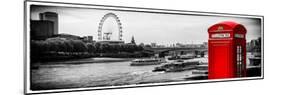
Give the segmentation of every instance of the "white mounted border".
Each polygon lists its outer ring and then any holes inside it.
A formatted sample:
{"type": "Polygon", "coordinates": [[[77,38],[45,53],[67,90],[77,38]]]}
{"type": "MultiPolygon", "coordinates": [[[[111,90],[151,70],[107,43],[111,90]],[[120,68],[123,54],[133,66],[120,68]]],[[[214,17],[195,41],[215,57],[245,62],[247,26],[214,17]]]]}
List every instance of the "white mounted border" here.
{"type": "MultiPolygon", "coordinates": [[[[264,26],[264,16],[258,15],[235,14],[226,13],[204,12],[192,11],[176,10],[164,9],[142,8],[133,7],[115,6],[101,5],[85,4],[71,3],[57,2],[35,1],[25,1],[24,8],[24,93],[27,94],[47,93],[62,92],[83,91],[95,90],[114,89],[127,88],[142,87],[157,86],[172,85],[187,84],[202,83],[219,82],[234,81],[247,80],[260,79],[264,79],[264,26]],[[183,15],[196,15],[213,16],[230,17],[251,18],[257,18],[261,19],[261,26],[262,48],[262,52],[261,69],[262,67],[261,77],[249,77],[241,78],[223,79],[201,80],[197,80],[176,82],[158,83],[144,84],[132,85],[118,86],[98,87],[76,88],[70,89],[66,89],[48,90],[34,91],[30,90],[30,58],[29,60],[30,53],[29,55],[30,49],[30,26],[30,6],[32,5],[46,5],[50,6],[71,7],[83,8],[100,9],[108,10],[127,11],[139,12],[152,13],[166,14],[183,15]]],[[[207,29],[206,32],[207,34],[207,29]]]]}

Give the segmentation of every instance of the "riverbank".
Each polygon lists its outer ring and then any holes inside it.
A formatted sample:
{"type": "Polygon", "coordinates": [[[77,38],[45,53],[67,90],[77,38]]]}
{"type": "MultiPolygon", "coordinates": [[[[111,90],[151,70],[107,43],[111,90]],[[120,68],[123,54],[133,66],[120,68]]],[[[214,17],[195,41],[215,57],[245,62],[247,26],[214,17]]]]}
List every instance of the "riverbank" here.
{"type": "MultiPolygon", "coordinates": [[[[146,55],[141,52],[129,53],[125,52],[119,53],[87,53],[86,52],[82,53],[70,53],[72,54],[66,53],[58,53],[52,52],[54,53],[48,53],[40,55],[35,55],[30,58],[31,63],[36,63],[40,62],[45,63],[62,62],[77,60],[82,60],[94,58],[113,58],[128,59],[135,58],[150,57],[150,55],[146,55]]],[[[88,62],[93,62],[94,61],[90,60],[84,62],[90,63],[88,62]]],[[[79,63],[81,63],[80,61],[79,63]]]]}
{"type": "Polygon", "coordinates": [[[130,61],[136,58],[111,58],[101,57],[99,58],[88,58],[80,59],[72,60],[62,61],[46,62],[39,62],[37,63],[48,64],[76,64],[91,63],[104,63],[117,62],[130,61]]]}
{"type": "Polygon", "coordinates": [[[97,63],[108,63],[121,62],[130,61],[136,59],[134,58],[111,58],[101,57],[99,58],[91,58],[77,59],[64,61],[60,61],[46,62],[40,62],[32,63],[31,65],[31,69],[38,69],[40,66],[45,65],[54,65],[63,64],[67,64],[72,65],[79,64],[94,63],[92,64],[97,63]]]}

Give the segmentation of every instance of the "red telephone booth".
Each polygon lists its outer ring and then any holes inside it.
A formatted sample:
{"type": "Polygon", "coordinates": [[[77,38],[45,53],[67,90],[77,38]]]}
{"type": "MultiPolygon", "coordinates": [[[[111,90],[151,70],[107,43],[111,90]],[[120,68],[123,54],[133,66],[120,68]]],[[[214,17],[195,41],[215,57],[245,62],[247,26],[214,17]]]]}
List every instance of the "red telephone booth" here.
{"type": "Polygon", "coordinates": [[[208,60],[209,64],[208,69],[208,78],[210,79],[229,78],[242,77],[246,76],[246,29],[243,25],[233,22],[229,21],[225,21],[225,22],[218,23],[209,27],[208,31],[209,35],[208,46],[208,60]]]}

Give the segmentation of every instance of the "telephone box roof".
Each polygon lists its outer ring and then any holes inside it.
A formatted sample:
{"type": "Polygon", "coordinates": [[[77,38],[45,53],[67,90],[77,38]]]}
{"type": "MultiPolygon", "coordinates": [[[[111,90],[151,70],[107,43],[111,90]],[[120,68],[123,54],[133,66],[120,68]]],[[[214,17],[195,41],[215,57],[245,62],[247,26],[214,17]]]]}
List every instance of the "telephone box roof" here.
{"type": "Polygon", "coordinates": [[[226,30],[224,31],[230,31],[230,30],[234,32],[239,32],[246,33],[246,28],[242,25],[233,21],[224,21],[213,25],[210,27],[209,26],[208,32],[217,32],[219,29],[219,27],[224,27],[220,30],[222,31],[226,30]]]}

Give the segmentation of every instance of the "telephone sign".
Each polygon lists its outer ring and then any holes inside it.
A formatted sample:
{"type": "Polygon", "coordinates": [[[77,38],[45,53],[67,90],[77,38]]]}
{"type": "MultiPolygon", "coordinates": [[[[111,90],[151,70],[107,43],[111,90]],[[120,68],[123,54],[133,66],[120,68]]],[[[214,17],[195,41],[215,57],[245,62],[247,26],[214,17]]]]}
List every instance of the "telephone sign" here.
{"type": "Polygon", "coordinates": [[[230,37],[230,34],[228,33],[219,33],[217,34],[212,34],[212,36],[210,37],[215,38],[226,38],[230,37]]]}
{"type": "Polygon", "coordinates": [[[235,34],[235,36],[234,34],[235,38],[244,38],[244,35],[242,34],[235,34]]]}

